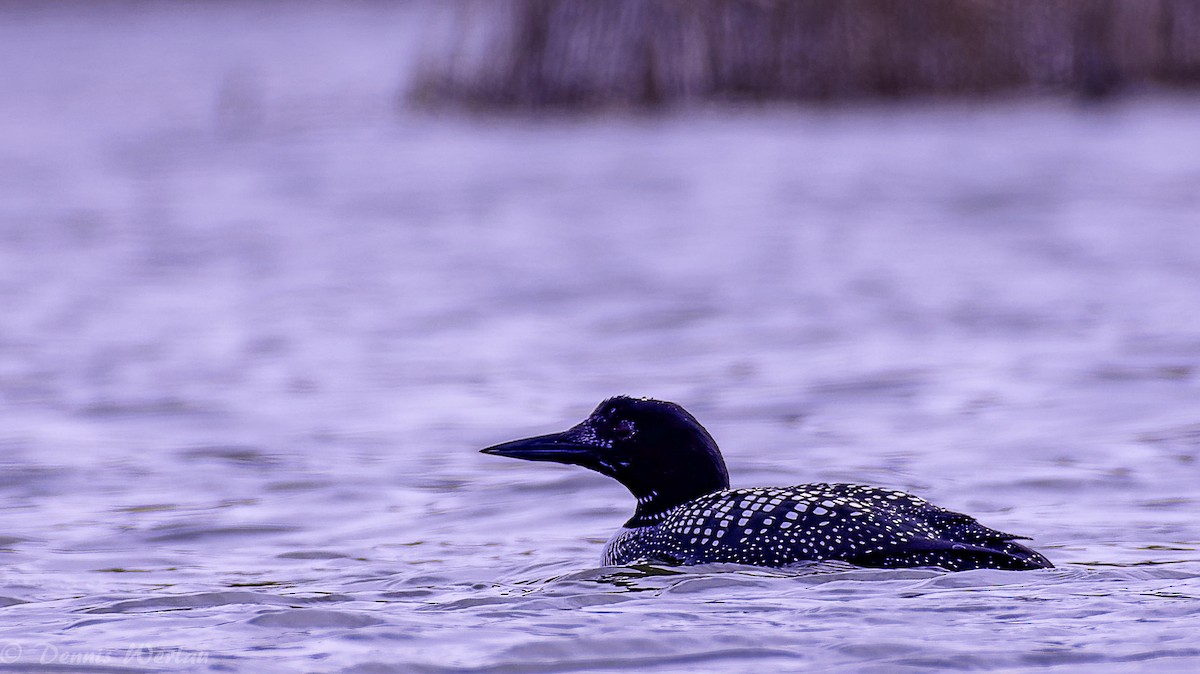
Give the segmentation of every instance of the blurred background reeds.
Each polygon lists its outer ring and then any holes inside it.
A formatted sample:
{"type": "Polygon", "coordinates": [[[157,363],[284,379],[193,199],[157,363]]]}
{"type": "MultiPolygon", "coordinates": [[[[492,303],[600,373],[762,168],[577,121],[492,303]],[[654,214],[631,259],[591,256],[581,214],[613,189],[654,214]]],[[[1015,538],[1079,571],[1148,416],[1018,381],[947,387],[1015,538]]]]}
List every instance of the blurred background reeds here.
{"type": "Polygon", "coordinates": [[[1200,81],[1200,3],[1190,0],[676,0],[460,0],[445,38],[426,53],[415,78],[412,97],[422,103],[455,103],[484,108],[588,108],[606,106],[648,107],[694,101],[757,100],[794,101],[918,95],[956,95],[1014,91],[1068,91],[1091,97],[1146,85],[1193,85],[1200,81]]]}

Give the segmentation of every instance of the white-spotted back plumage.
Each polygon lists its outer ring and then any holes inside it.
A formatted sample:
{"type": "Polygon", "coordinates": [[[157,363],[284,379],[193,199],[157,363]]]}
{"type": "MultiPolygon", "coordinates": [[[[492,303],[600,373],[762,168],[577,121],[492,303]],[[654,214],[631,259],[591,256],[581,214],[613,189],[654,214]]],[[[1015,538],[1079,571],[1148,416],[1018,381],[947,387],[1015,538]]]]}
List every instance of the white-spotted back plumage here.
{"type": "Polygon", "coordinates": [[[883,567],[937,566],[950,570],[982,568],[1029,569],[1051,566],[1041,555],[1013,541],[1017,537],[984,527],[968,516],[939,508],[905,492],[858,485],[821,483],[788,487],[723,490],[685,503],[664,514],[658,524],[621,529],[604,549],[604,564],[666,563],[670,564],[735,563],[768,566],[783,566],[807,561],[840,560],[864,566],[883,567]]]}

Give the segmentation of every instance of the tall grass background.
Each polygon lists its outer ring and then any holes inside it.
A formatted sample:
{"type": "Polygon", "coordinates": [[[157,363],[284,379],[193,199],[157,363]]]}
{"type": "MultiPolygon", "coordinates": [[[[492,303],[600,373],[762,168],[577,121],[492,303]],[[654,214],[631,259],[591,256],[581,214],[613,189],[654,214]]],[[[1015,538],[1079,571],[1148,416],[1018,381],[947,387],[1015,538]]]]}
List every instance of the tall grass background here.
{"type": "Polygon", "coordinates": [[[646,107],[711,100],[795,101],[922,95],[974,95],[1013,91],[1059,91],[1094,97],[1145,86],[1182,86],[1200,83],[1200,0],[454,0],[443,7],[451,16],[420,62],[411,93],[414,102],[490,108],[585,108],[615,106],[646,107]]]}

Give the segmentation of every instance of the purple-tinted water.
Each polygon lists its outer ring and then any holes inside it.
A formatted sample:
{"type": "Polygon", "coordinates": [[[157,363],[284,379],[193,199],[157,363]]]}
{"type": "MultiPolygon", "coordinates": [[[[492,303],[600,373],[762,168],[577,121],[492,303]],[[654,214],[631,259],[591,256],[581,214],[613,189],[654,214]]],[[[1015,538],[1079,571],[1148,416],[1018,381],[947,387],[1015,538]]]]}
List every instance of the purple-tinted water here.
{"type": "Polygon", "coordinates": [[[415,115],[397,104],[427,14],[406,5],[96,4],[0,12],[0,597],[0,666],[22,671],[855,671],[1183,671],[1200,666],[1200,462],[1200,99],[1156,94],[1088,108],[1059,100],[677,112],[666,116],[526,119],[415,115]],[[684,403],[721,441],[736,486],[847,480],[907,489],[1001,529],[1028,535],[1059,567],[1049,572],[596,568],[602,543],[633,509],[622,487],[590,472],[478,455],[482,445],[567,426],[611,393],[651,395],[684,403]]]}

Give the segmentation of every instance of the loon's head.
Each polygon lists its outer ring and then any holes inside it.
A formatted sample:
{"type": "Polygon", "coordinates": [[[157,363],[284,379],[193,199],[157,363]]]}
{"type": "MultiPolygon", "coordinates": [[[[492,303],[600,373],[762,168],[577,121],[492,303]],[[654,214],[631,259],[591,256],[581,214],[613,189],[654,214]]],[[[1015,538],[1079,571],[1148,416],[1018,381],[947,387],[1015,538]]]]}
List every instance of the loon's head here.
{"type": "Polygon", "coordinates": [[[729,488],[728,473],[715,441],[693,416],[676,403],[619,396],[605,401],[584,421],[563,432],[508,442],[483,449],[484,453],[523,459],[580,465],[619,480],[638,500],[638,508],[629,525],[649,523],[670,508],[703,495],[729,488]]]}

